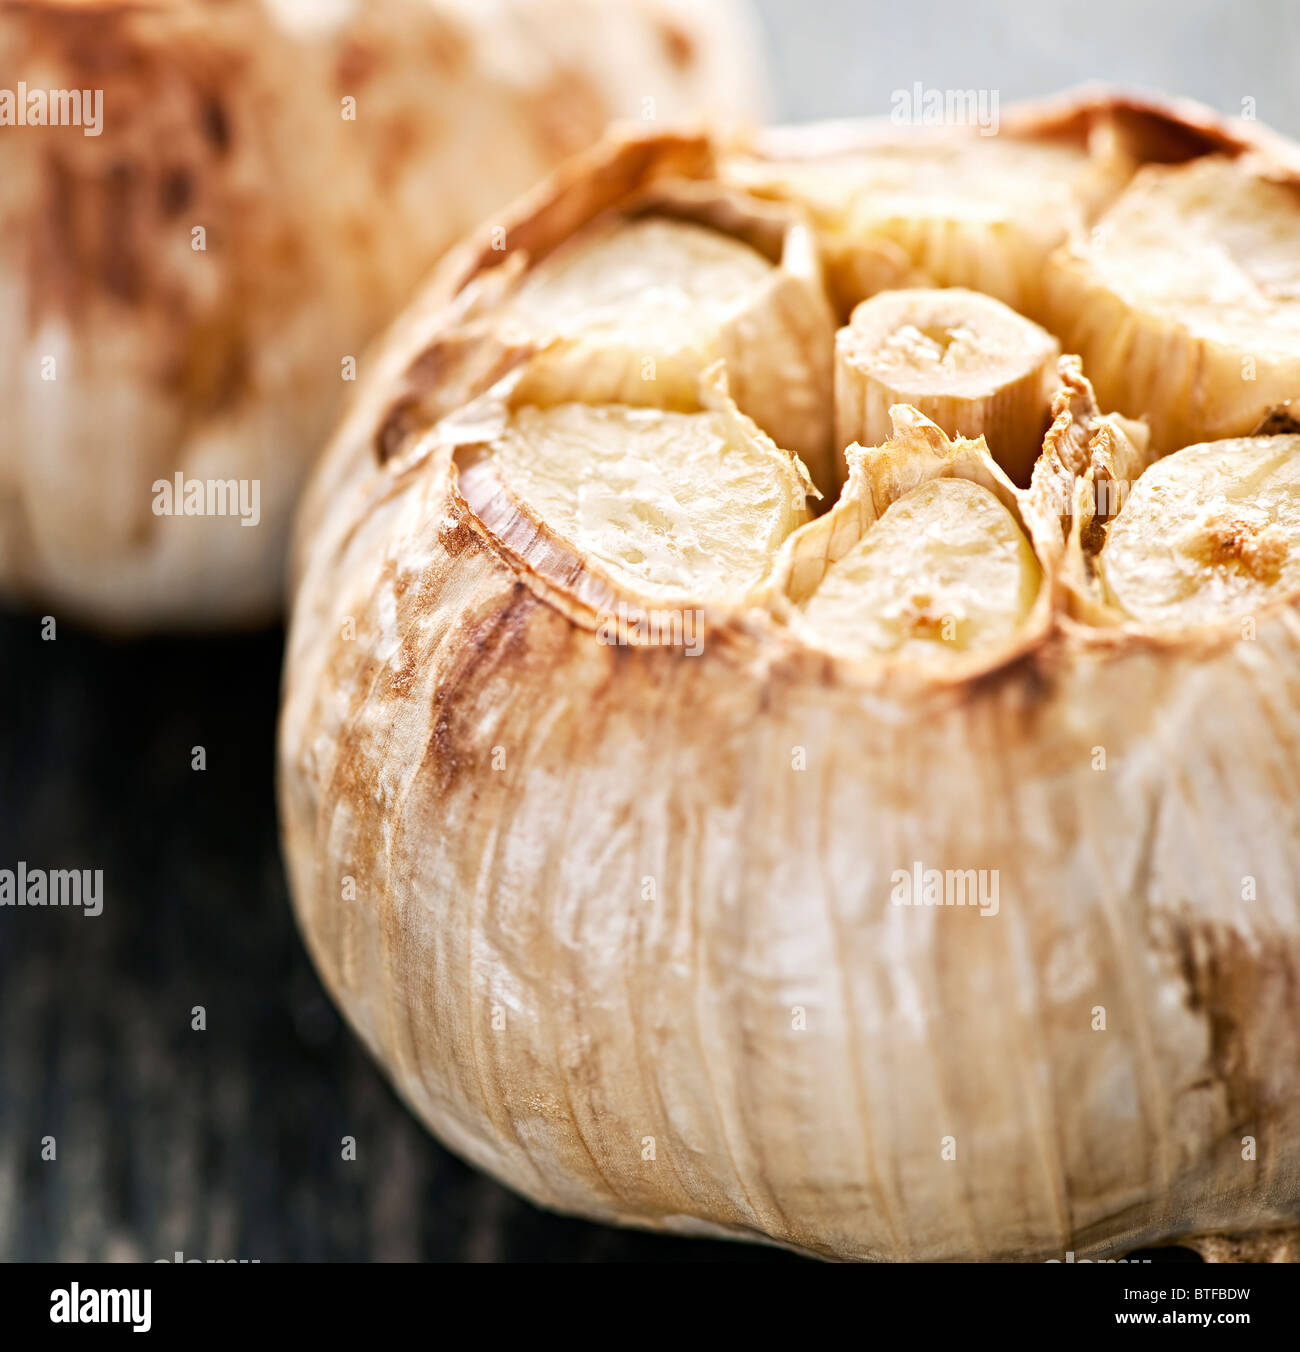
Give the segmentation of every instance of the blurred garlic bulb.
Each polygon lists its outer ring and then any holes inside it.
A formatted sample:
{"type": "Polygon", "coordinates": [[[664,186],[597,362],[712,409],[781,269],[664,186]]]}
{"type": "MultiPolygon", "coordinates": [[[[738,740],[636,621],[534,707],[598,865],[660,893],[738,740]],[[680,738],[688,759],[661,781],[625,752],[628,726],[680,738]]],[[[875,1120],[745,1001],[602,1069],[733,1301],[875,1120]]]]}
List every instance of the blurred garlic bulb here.
{"type": "Polygon", "coordinates": [[[365,362],[364,346],[451,242],[601,133],[611,116],[658,120],[700,111],[730,118],[753,111],[754,62],[742,8],[730,0],[509,0],[486,7],[461,0],[227,0],[183,0],[173,4],[23,0],[0,11],[0,66],[24,85],[23,124],[0,133],[0,407],[0,592],[117,629],[188,628],[261,622],[280,612],[288,519],[306,472],[365,362]],[[48,89],[76,90],[79,125],[34,125],[48,89]]]}
{"type": "MultiPolygon", "coordinates": [[[[1021,489],[980,440],[951,436],[915,408],[896,404],[880,444],[846,448],[847,483],[808,521],[808,477],[728,384],[739,365],[748,388],[805,399],[817,334],[799,362],[777,312],[743,346],[722,350],[710,271],[748,295],[751,269],[719,238],[690,251],[646,250],[670,274],[641,283],[637,295],[699,291],[680,381],[582,385],[567,356],[636,346],[598,322],[606,276],[594,259],[588,308],[579,267],[548,292],[543,270],[593,243],[613,252],[679,221],[749,245],[777,269],[815,212],[796,185],[742,187],[765,152],[681,136],[621,139],[583,158],[508,215],[503,252],[479,235],[453,254],[393,328],[310,485],[299,518],[278,759],[284,846],[298,921],[327,987],[416,1113],[456,1151],[542,1204],[589,1217],[684,1233],[763,1238],[813,1254],[860,1259],[1052,1259],[1180,1240],[1212,1256],[1295,1254],[1300,1144],[1300,596],[1291,572],[1290,438],[1153,462],[1147,427],[1100,407],[1077,356],[1060,358],[1043,451],[1021,489]],[[1155,541],[1180,539],[1200,484],[1242,512],[1245,552],[1277,571],[1247,637],[1235,596],[1210,590],[1171,628],[1168,562],[1155,541]],[[546,294],[555,311],[521,327],[519,298],[546,294]],[[563,370],[563,400],[533,397],[563,370]],[[694,401],[678,397],[706,357],[694,401]]],[[[1231,143],[1182,107],[1143,110],[1125,153],[1192,159],[1231,143]]],[[[1131,121],[1097,98],[1006,118],[1016,137],[1131,121]]],[[[991,219],[1018,222],[1033,206],[1015,191],[991,219]]],[[[1118,163],[1113,144],[1087,134],[1078,153],[1118,163]]],[[[822,263],[853,241],[815,228],[822,263]]],[[[662,352],[663,328],[647,324],[646,351],[662,352]]]]}

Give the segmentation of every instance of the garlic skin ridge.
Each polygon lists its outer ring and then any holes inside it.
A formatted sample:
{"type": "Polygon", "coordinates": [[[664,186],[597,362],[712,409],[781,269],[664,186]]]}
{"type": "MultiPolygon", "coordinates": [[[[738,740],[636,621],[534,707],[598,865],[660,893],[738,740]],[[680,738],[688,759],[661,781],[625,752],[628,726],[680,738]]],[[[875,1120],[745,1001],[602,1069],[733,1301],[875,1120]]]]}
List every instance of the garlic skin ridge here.
{"type": "MultiPolygon", "coordinates": [[[[858,671],[804,645],[782,619],[779,591],[764,608],[711,613],[701,656],[594,642],[597,612],[550,562],[526,563],[467,507],[454,475],[456,436],[438,423],[498,380],[512,353],[454,336],[482,318],[507,280],[471,242],[400,321],[314,478],[299,519],[280,743],[281,822],[297,917],[325,984],[414,1111],[455,1151],[546,1206],[604,1220],[684,1233],[763,1238],[823,1256],[864,1259],[1039,1259],[1106,1254],[1188,1236],[1210,1252],[1292,1241],[1300,1170],[1300,810],[1293,792],[1300,749],[1300,616],[1292,599],[1262,615],[1254,642],[1214,629],[1162,640],[1086,623],[1070,601],[1068,536],[1045,491],[1014,497],[1045,571],[1042,624],[980,671],[917,681],[858,671]],[[917,859],[930,868],[999,869],[1000,913],[890,906],[890,874],[917,859]]],[[[536,253],[618,197],[716,170],[705,143],[630,139],[583,161],[520,207],[519,237],[536,253]]],[[[1064,388],[1060,440],[1083,425],[1084,454],[1118,443],[1140,460],[1142,435],[1085,408],[1082,388],[1064,388]]]]}

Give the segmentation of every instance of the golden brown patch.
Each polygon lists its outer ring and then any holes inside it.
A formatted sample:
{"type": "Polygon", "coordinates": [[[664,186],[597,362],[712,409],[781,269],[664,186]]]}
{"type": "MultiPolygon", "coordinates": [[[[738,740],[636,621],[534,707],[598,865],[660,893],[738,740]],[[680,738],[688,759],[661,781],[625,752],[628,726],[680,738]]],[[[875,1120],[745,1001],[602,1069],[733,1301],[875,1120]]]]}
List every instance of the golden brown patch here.
{"type": "Polygon", "coordinates": [[[427,49],[433,65],[447,75],[456,76],[464,72],[471,55],[470,42],[461,26],[448,19],[436,23],[428,37],[427,49]]]}
{"type": "Polygon", "coordinates": [[[1211,567],[1222,568],[1235,567],[1255,580],[1267,582],[1275,581],[1289,552],[1285,534],[1258,509],[1225,506],[1206,514],[1183,548],[1193,558],[1211,567]]]}
{"type": "Polygon", "coordinates": [[[214,410],[233,402],[248,381],[250,366],[245,337],[234,315],[218,314],[209,319],[196,322],[189,327],[178,362],[172,373],[172,382],[187,405],[193,409],[214,410]]]}
{"type": "Polygon", "coordinates": [[[100,254],[102,283],[108,294],[128,304],[138,303],[143,293],[142,269],[135,240],[140,224],[138,197],[139,175],[129,163],[120,162],[111,166],[104,187],[104,204],[101,222],[102,237],[100,254]]]}
{"type": "Polygon", "coordinates": [[[349,37],[342,45],[335,60],[334,79],[337,92],[342,96],[354,94],[356,90],[366,83],[378,65],[378,58],[372,47],[355,37],[349,37]]]}
{"type": "Polygon", "coordinates": [[[670,21],[664,21],[660,28],[660,33],[666,53],[674,67],[680,71],[686,71],[697,59],[697,50],[695,41],[691,35],[678,25],[670,21]]]}

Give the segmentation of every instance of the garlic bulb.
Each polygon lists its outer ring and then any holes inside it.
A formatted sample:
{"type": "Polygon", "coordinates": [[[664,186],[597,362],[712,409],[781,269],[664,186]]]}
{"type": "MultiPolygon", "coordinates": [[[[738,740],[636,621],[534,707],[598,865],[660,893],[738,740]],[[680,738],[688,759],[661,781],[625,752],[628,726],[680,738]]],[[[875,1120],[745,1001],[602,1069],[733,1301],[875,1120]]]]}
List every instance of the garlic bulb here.
{"type": "MultiPolygon", "coordinates": [[[[811,216],[797,189],[742,186],[767,151],[681,136],[616,139],[519,204],[505,222],[506,251],[477,236],[451,256],[391,332],[310,485],[298,521],[278,760],[284,847],[298,921],[326,985],[415,1112],[460,1154],[544,1205],[598,1219],[684,1233],[761,1238],[814,1254],[857,1259],[1062,1259],[1178,1240],[1210,1254],[1295,1252],[1300,1161],[1300,806],[1292,792],[1300,749],[1300,597],[1289,569],[1291,430],[1256,448],[1155,460],[1146,427],[1100,406],[1077,356],[1060,359],[1043,451],[1020,488],[979,440],[951,436],[914,407],[895,405],[884,441],[845,448],[848,480],[810,521],[799,463],[728,387],[738,358],[750,388],[782,389],[791,353],[778,321],[729,354],[702,340],[698,408],[659,407],[618,387],[530,403],[529,385],[586,332],[560,330],[585,308],[557,298],[555,321],[520,328],[517,302],[552,257],[650,221],[687,222],[758,249],[775,268],[811,216]],[[1278,572],[1246,635],[1236,592],[1207,590],[1167,625],[1168,575],[1152,542],[1197,524],[1191,501],[1208,483],[1240,512],[1278,572]]],[[[1095,100],[1040,113],[1040,127],[1114,166],[1115,146],[1088,126],[1129,126],[1131,155],[1193,160],[1232,145],[1179,107],[1135,113],[1095,100]]],[[[713,288],[691,273],[704,333],[713,332],[713,288]]],[[[1006,136],[1033,139],[1034,116],[1008,113],[1006,136]]],[[[821,263],[847,243],[815,229],[821,263]]]]}
{"type": "Polygon", "coordinates": [[[732,0],[510,0],[484,7],[453,0],[376,0],[329,6],[302,0],[187,0],[160,6],[102,0],[71,6],[36,0],[0,12],[0,66],[23,80],[21,125],[0,127],[0,349],[0,592],[116,629],[189,628],[262,622],[280,612],[289,517],[309,465],[367,364],[364,349],[445,247],[601,133],[610,117],[743,116],[753,108],[753,60],[743,10],[732,0]],[[77,125],[36,125],[50,88],[74,91],[77,125]]]}

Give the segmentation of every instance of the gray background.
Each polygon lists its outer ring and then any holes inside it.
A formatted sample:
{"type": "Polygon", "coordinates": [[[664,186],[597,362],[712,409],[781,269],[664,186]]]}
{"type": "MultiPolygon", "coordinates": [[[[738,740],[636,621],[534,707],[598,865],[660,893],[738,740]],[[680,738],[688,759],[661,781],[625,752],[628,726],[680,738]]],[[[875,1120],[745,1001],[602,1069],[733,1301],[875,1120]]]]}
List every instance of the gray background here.
{"type": "Polygon", "coordinates": [[[1291,0],[989,0],[955,3],[951,0],[756,0],[773,85],[772,114],[785,120],[888,114],[890,91],[921,81],[926,87],[997,89],[1002,101],[1052,93],[1081,82],[1099,79],[1198,98],[1225,112],[1239,113],[1243,97],[1255,98],[1259,119],[1293,135],[1300,135],[1300,2],[1291,0]]]}

